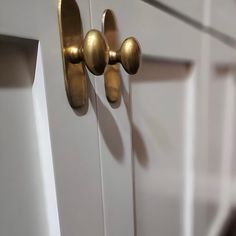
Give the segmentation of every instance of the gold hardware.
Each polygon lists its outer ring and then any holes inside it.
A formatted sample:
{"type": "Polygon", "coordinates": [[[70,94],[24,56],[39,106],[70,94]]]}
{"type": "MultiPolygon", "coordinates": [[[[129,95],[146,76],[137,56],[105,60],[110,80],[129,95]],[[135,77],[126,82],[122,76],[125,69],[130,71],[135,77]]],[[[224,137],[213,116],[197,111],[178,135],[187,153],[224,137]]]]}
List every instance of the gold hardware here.
{"type": "Polygon", "coordinates": [[[95,75],[99,75],[103,74],[104,71],[109,59],[109,54],[108,56],[109,50],[107,44],[102,34],[97,30],[90,30],[86,35],[83,44],[80,48],[75,46],[68,47],[65,49],[65,53],[66,57],[71,63],[75,64],[79,63],[84,62],[87,67],[91,73],[95,75]]]}
{"type": "MultiPolygon", "coordinates": [[[[105,86],[106,96],[109,102],[114,103],[120,102],[121,92],[121,77],[120,68],[119,64],[114,64],[112,65],[107,65],[104,75],[104,82],[105,86]]],[[[105,10],[102,17],[102,30],[109,46],[110,50],[115,51],[119,49],[118,44],[119,39],[119,35],[115,17],[112,11],[110,10],[105,10]]]]}
{"type": "Polygon", "coordinates": [[[121,92],[121,76],[119,66],[115,63],[120,62],[128,74],[133,74],[137,73],[140,63],[141,52],[139,44],[137,40],[133,37],[127,38],[122,44],[119,50],[118,47],[118,42],[119,38],[118,31],[114,14],[111,10],[108,9],[103,12],[102,20],[103,32],[104,34],[110,49],[109,54],[109,65],[107,67],[104,75],[105,79],[105,87],[107,99],[111,102],[114,103],[120,100],[121,92]]]}
{"type": "Polygon", "coordinates": [[[129,37],[131,38],[127,38],[122,44],[121,47],[117,52],[113,51],[109,51],[109,64],[113,65],[114,64],[118,62],[120,62],[128,74],[133,74],[137,73],[140,63],[140,57],[141,51],[138,42],[134,37],[129,37]]]}
{"type": "Polygon", "coordinates": [[[116,102],[120,97],[120,92],[121,82],[119,68],[116,63],[120,62],[128,74],[135,74],[139,68],[141,51],[138,43],[136,39],[132,37],[126,39],[118,50],[112,39],[112,28],[115,23],[115,19],[111,10],[106,10],[103,15],[103,30],[106,37],[107,37],[108,43],[102,33],[94,29],[89,31],[83,41],[83,34],[82,25],[79,8],[75,0],[60,0],[58,9],[61,41],[64,67],[65,77],[65,82],[68,99],[73,108],[80,108],[84,106],[88,103],[88,96],[86,74],[84,64],[86,65],[90,72],[95,75],[99,75],[103,74],[107,65],[109,66],[105,73],[105,82],[107,98],[111,102],[116,102]]]}
{"type": "Polygon", "coordinates": [[[82,25],[79,8],[75,0],[60,0],[58,5],[59,21],[61,41],[63,58],[66,92],[67,90],[67,96],[71,106],[74,108],[79,108],[83,107],[87,105],[88,99],[87,83],[86,78],[87,80],[85,69],[83,63],[76,64],[72,63],[68,56],[68,51],[72,51],[72,55],[76,54],[76,48],[78,48],[82,45],[83,41],[83,32],[82,25]]]}
{"type": "Polygon", "coordinates": [[[66,52],[69,52],[68,56],[72,63],[79,63],[84,61],[88,69],[95,75],[100,75],[104,73],[105,68],[108,63],[112,65],[120,62],[128,74],[133,74],[137,73],[139,67],[140,61],[140,56],[141,52],[138,41],[133,37],[128,38],[122,43],[121,47],[118,51],[114,51],[110,50],[106,40],[101,32],[97,31],[99,30],[91,29],[86,35],[83,43],[83,47],[79,48],[72,47],[67,49],[70,49],[66,52]]]}

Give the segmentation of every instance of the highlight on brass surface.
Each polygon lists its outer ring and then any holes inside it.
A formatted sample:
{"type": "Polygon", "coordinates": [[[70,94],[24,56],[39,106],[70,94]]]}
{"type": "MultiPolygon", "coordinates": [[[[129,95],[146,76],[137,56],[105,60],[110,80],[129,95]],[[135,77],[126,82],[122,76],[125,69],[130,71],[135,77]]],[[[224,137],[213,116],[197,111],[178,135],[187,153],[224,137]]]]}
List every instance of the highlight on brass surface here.
{"type": "Polygon", "coordinates": [[[94,29],[89,31],[83,41],[83,36],[82,25],[79,8],[75,0],[60,0],[58,9],[59,13],[59,20],[61,40],[65,77],[65,82],[68,99],[73,108],[80,108],[88,104],[88,93],[87,88],[86,73],[84,65],[86,65],[90,72],[95,75],[99,75],[103,74],[107,65],[108,65],[105,75],[105,83],[107,99],[111,102],[117,102],[120,98],[121,82],[119,68],[116,64],[120,62],[128,74],[134,74],[138,71],[140,60],[141,51],[138,43],[136,39],[132,37],[126,39],[118,51],[117,42],[118,34],[114,15],[111,10],[106,10],[103,15],[103,31],[106,37],[99,31],[94,29]]]}
{"type": "Polygon", "coordinates": [[[112,10],[108,9],[104,11],[102,18],[102,24],[103,32],[107,41],[109,48],[109,64],[106,69],[105,74],[105,82],[106,96],[110,102],[116,102],[120,99],[121,87],[121,75],[117,63],[120,62],[125,70],[129,74],[136,74],[139,68],[140,63],[141,51],[138,41],[133,37],[128,38],[124,41],[119,50],[118,45],[119,38],[118,31],[115,16],[112,10]]]}
{"type": "MultiPolygon", "coordinates": [[[[106,96],[109,102],[114,103],[120,101],[121,93],[121,77],[120,68],[119,64],[114,64],[112,65],[107,65],[104,75],[104,80],[105,86],[106,96]]],[[[110,50],[115,51],[119,49],[118,45],[119,41],[119,34],[117,26],[115,17],[112,11],[110,10],[105,10],[102,17],[102,30],[109,46],[110,50]]]]}
{"type": "Polygon", "coordinates": [[[79,8],[75,0],[60,0],[58,5],[59,21],[62,51],[64,67],[65,84],[68,98],[71,107],[76,108],[80,108],[86,106],[88,102],[87,79],[84,66],[82,63],[74,63],[73,58],[76,57],[83,43],[83,34],[82,25],[79,8]]]}
{"type": "Polygon", "coordinates": [[[64,50],[64,54],[66,58],[70,63],[75,64],[84,63],[89,70],[89,71],[95,75],[100,75],[104,73],[105,68],[109,61],[109,50],[106,42],[104,37],[101,32],[97,31],[99,30],[91,29],[86,35],[83,41],[83,45],[81,47],[75,46],[70,46],[65,48],[64,50]]]}
{"type": "Polygon", "coordinates": [[[106,38],[111,45],[108,45],[110,49],[109,52],[109,64],[112,65],[118,63],[118,62],[122,64],[123,68],[125,69],[128,74],[133,74],[137,73],[140,63],[141,54],[141,50],[138,42],[134,37],[130,37],[124,40],[119,50],[118,51],[116,47],[115,49],[117,43],[115,37],[117,37],[117,28],[116,26],[114,13],[110,10],[109,9],[104,11],[103,15],[102,20],[103,31],[106,37],[106,38]]]}
{"type": "Polygon", "coordinates": [[[105,40],[103,35],[97,30],[92,29],[88,32],[84,40],[83,49],[83,57],[86,65],[91,72],[95,75],[100,75],[104,73],[105,68],[108,63],[109,59],[109,51],[108,46],[105,40]]]}
{"type": "Polygon", "coordinates": [[[136,74],[138,70],[140,63],[140,58],[141,52],[138,41],[133,37],[129,37],[123,42],[119,51],[114,54],[111,52],[109,63],[112,64],[118,62],[116,61],[120,62],[128,74],[136,74]]]}

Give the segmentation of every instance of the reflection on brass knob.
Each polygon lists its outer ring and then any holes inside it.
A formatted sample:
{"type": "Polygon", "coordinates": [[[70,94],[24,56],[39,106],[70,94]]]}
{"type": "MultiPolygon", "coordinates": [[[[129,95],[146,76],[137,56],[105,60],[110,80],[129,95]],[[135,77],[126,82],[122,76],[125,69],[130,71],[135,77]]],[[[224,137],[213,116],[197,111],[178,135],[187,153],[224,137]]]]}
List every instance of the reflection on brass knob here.
{"type": "Polygon", "coordinates": [[[68,59],[72,63],[81,63],[83,60],[90,72],[96,75],[100,75],[104,73],[105,68],[108,63],[112,65],[120,62],[128,74],[135,74],[139,68],[140,60],[140,48],[138,43],[136,39],[132,37],[128,38],[122,43],[121,48],[117,52],[109,50],[109,47],[102,33],[97,30],[90,30],[86,35],[83,44],[81,48],[73,46],[66,48],[65,53],[68,59]]]}
{"type": "Polygon", "coordinates": [[[95,30],[90,30],[87,34],[84,40],[83,48],[84,60],[88,68],[93,74],[98,75],[104,74],[103,73],[108,62],[108,50],[109,50],[106,42],[103,36],[99,31],[95,30]]]}
{"type": "Polygon", "coordinates": [[[109,58],[108,54],[109,50],[107,44],[102,34],[97,30],[90,30],[86,35],[82,45],[81,48],[79,48],[75,46],[68,47],[66,50],[66,55],[70,61],[70,62],[75,64],[83,61],[86,65],[90,72],[96,75],[102,75],[109,60],[109,58]]]}
{"type": "Polygon", "coordinates": [[[139,45],[136,39],[132,37],[128,38],[122,43],[121,48],[117,51],[117,45],[112,42],[111,38],[115,38],[113,34],[116,32],[116,27],[114,27],[114,13],[109,9],[104,12],[103,19],[103,34],[97,30],[90,30],[83,40],[83,31],[79,8],[77,4],[76,0],[60,0],[58,3],[58,11],[61,42],[61,46],[64,71],[65,86],[68,100],[72,108],[76,109],[79,114],[85,114],[88,108],[88,95],[87,76],[85,68],[85,64],[90,72],[96,75],[101,75],[107,68],[104,76],[107,99],[111,102],[114,103],[119,100],[121,92],[121,83],[119,67],[116,63],[121,63],[125,70],[130,74],[135,74],[139,67],[141,54],[139,45]]]}
{"type": "Polygon", "coordinates": [[[60,31],[61,45],[64,72],[65,86],[68,100],[72,108],[77,110],[81,115],[86,113],[88,106],[88,93],[87,78],[85,70],[83,63],[76,63],[77,60],[83,59],[77,57],[82,55],[80,51],[83,43],[83,29],[80,14],[79,8],[77,4],[76,0],[59,0],[58,3],[58,15],[60,31]]]}
{"type": "Polygon", "coordinates": [[[109,64],[114,64],[118,62],[120,62],[126,71],[126,72],[130,74],[134,74],[137,73],[140,63],[140,58],[141,52],[138,41],[133,37],[129,37],[131,38],[128,38],[123,42],[119,51],[118,52],[110,51],[109,52],[109,64]]]}
{"type": "Polygon", "coordinates": [[[107,100],[114,105],[112,107],[118,107],[120,103],[121,99],[121,94],[122,78],[120,70],[120,67],[117,62],[121,63],[126,71],[130,74],[134,74],[138,71],[140,63],[141,52],[139,44],[137,40],[133,37],[128,38],[122,43],[120,48],[120,39],[119,34],[120,30],[119,30],[114,12],[110,9],[106,9],[102,15],[102,31],[107,41],[110,50],[109,55],[109,64],[106,68],[104,75],[104,82],[107,100]]]}

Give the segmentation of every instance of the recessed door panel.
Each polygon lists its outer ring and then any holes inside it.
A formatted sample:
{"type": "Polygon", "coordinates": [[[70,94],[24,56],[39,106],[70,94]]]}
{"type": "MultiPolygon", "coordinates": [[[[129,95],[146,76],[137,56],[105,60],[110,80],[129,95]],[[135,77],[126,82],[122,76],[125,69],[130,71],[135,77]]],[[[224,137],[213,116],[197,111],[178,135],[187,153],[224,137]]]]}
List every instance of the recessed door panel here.
{"type": "Polygon", "coordinates": [[[105,228],[108,235],[133,235],[135,231],[139,236],[166,235],[189,235],[192,229],[192,211],[188,207],[193,200],[192,169],[194,154],[193,145],[194,120],[196,95],[195,90],[195,83],[200,75],[199,68],[201,40],[201,32],[169,15],[155,7],[142,1],[122,1],[116,2],[103,0],[98,3],[91,0],[92,20],[92,28],[101,29],[102,12],[106,9],[111,9],[115,14],[121,43],[126,37],[133,36],[140,42],[143,58],[139,71],[136,75],[130,76],[120,67],[122,78],[122,97],[120,105],[115,107],[108,102],[105,95],[104,80],[103,76],[96,77],[96,84],[98,100],[98,109],[99,119],[104,127],[99,126],[100,130],[100,144],[101,162],[103,177],[103,189],[105,228]],[[111,140],[105,136],[110,130],[111,140]],[[168,218],[172,222],[171,227],[166,222],[168,218]],[[116,157],[122,152],[122,160],[116,157]],[[184,223],[188,219],[188,228],[184,223]]]}
{"type": "MultiPolygon", "coordinates": [[[[36,70],[37,80],[31,81],[31,89],[24,90],[20,88],[15,90],[5,87],[1,88],[1,93],[7,98],[16,100],[1,101],[0,109],[10,110],[8,121],[13,120],[14,126],[8,130],[14,132],[7,134],[8,142],[11,138],[17,146],[12,145],[7,151],[9,155],[16,152],[19,148],[22,159],[26,153],[35,166],[31,166],[29,174],[25,173],[26,177],[32,176],[26,181],[43,181],[42,197],[37,194],[40,190],[40,186],[35,185],[31,192],[32,196],[38,196],[32,207],[37,209],[46,210],[46,216],[35,216],[31,219],[40,217],[41,223],[38,227],[28,226],[31,221],[25,220],[22,212],[20,221],[24,227],[23,236],[42,235],[88,235],[104,235],[103,226],[103,214],[100,165],[99,160],[99,148],[97,127],[96,106],[94,87],[94,82],[89,83],[89,109],[84,117],[76,110],[71,108],[66,95],[64,80],[63,65],[60,41],[58,14],[58,1],[49,1],[45,0],[39,1],[25,0],[18,2],[9,0],[0,2],[0,35],[33,39],[39,41],[39,47],[37,63],[41,66],[36,70]],[[35,163],[38,156],[42,164],[42,176],[40,177],[35,170],[39,168],[35,163]],[[48,113],[48,118],[39,108],[43,106],[48,113]],[[17,111],[22,111],[17,122],[17,111]],[[46,209],[41,209],[44,200],[46,205],[46,209]],[[45,102],[40,96],[45,92],[45,102]],[[33,228],[37,233],[26,230],[33,228]],[[35,108],[35,118],[31,112],[35,108]],[[36,133],[41,139],[35,139],[36,133]],[[41,232],[47,227],[48,232],[41,232]],[[46,135],[44,131],[44,125],[46,125],[46,135]],[[17,131],[17,137],[13,133],[17,131]],[[45,86],[41,85],[44,80],[45,86]],[[31,92],[33,96],[33,106],[31,92]]],[[[89,1],[81,0],[79,4],[84,32],[91,28],[90,21],[89,1]]],[[[16,73],[23,68],[20,61],[6,63],[2,59],[0,67],[7,67],[11,73],[16,73]]],[[[12,233],[18,227],[10,221],[14,219],[13,215],[8,220],[11,224],[12,233]]],[[[3,115],[5,120],[2,125],[6,129],[7,115],[3,115]]],[[[8,188],[8,181],[1,180],[8,188]]],[[[22,234],[18,233],[7,234],[12,236],[22,234]]],[[[30,195],[28,199],[23,200],[31,203],[30,195]]],[[[6,144],[3,138],[1,145],[6,144]]],[[[20,82],[15,80],[16,85],[20,82]]],[[[2,200],[0,197],[0,205],[2,200]]]]}
{"type": "MultiPolygon", "coordinates": [[[[48,235],[48,228],[46,202],[44,196],[43,174],[42,173],[40,153],[38,144],[37,125],[35,121],[36,116],[34,108],[33,86],[36,63],[38,45],[38,41],[2,37],[0,41],[0,107],[1,111],[0,126],[0,186],[1,190],[0,205],[0,222],[1,234],[8,236],[13,235],[48,235]]],[[[44,113],[45,109],[40,111],[44,113]]]]}
{"type": "Polygon", "coordinates": [[[182,62],[162,62],[158,60],[150,60],[144,58],[140,73],[131,80],[132,96],[133,143],[134,159],[134,170],[136,210],[136,219],[137,235],[146,235],[155,236],[157,231],[159,235],[182,235],[183,230],[182,226],[183,222],[186,193],[185,181],[187,168],[186,165],[187,159],[192,157],[187,151],[186,145],[188,141],[186,136],[191,128],[186,126],[191,116],[189,109],[191,109],[187,104],[193,99],[188,90],[192,88],[188,87],[193,81],[194,71],[192,65],[182,62]],[[167,222],[172,222],[170,227],[167,222]]]}

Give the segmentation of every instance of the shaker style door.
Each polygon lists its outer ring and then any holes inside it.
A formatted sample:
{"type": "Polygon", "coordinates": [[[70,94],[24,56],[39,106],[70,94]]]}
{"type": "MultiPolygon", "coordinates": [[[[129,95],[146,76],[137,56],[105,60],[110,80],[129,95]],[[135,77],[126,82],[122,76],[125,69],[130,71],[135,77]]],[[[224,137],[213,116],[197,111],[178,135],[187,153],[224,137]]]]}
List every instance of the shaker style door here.
{"type": "MultiPolygon", "coordinates": [[[[220,38],[193,25],[192,21],[185,20],[162,7],[154,1],[145,1],[137,0],[123,1],[91,0],[92,27],[103,32],[111,49],[120,51],[122,65],[122,43],[127,37],[134,36],[140,43],[142,50],[142,62],[138,73],[130,76],[125,66],[113,69],[119,71],[122,83],[121,98],[119,102],[115,104],[109,100],[108,85],[110,67],[105,71],[104,75],[95,77],[98,100],[98,112],[103,195],[104,203],[104,221],[106,234],[114,236],[125,235],[151,236],[161,235],[168,236],[189,236],[216,235],[222,228],[228,213],[227,199],[231,197],[229,181],[231,174],[227,172],[232,165],[232,148],[234,118],[232,114],[234,105],[234,90],[233,86],[234,74],[234,51],[220,38]],[[111,9],[115,17],[115,25],[112,19],[106,24],[106,9],[111,9]],[[223,197],[226,190],[228,198],[223,197]]],[[[206,5],[199,21],[206,23],[204,14],[208,14],[206,5]]],[[[117,79],[117,71],[113,74],[113,80],[117,79]]]]}
{"type": "MultiPolygon", "coordinates": [[[[205,235],[209,236],[226,235],[234,235],[235,231],[234,225],[235,219],[235,184],[235,130],[236,120],[235,105],[236,93],[235,80],[236,52],[234,48],[230,47],[219,39],[204,35],[203,42],[204,48],[204,52],[202,56],[203,65],[207,68],[207,73],[204,78],[206,95],[204,103],[206,116],[204,128],[205,132],[204,137],[202,132],[205,144],[201,147],[205,154],[198,149],[196,155],[194,162],[195,187],[194,196],[194,206],[193,210],[194,222],[192,235],[196,236],[205,235]]],[[[202,115],[198,114],[197,119],[202,119],[202,115]]]]}
{"type": "Polygon", "coordinates": [[[112,1],[102,0],[98,2],[91,0],[92,27],[101,30],[102,16],[105,9],[111,9],[116,17],[116,27],[111,28],[110,35],[117,31],[119,35],[118,49],[127,37],[133,36],[139,41],[142,51],[142,62],[138,73],[131,76],[120,66],[122,80],[121,101],[116,107],[106,98],[105,80],[106,75],[97,77],[96,81],[97,93],[99,101],[98,106],[98,118],[103,126],[99,125],[101,161],[103,173],[104,218],[106,234],[114,236],[127,235],[148,236],[164,235],[169,236],[189,236],[193,228],[193,205],[194,197],[193,176],[192,172],[195,155],[196,125],[204,121],[195,120],[195,114],[200,112],[203,94],[197,91],[197,87],[204,83],[203,79],[205,71],[201,64],[201,43],[202,33],[191,26],[171,16],[147,2],[134,0],[126,1],[112,1]]]}
{"type": "Polygon", "coordinates": [[[0,231],[3,236],[135,236],[215,236],[227,230],[226,220],[233,212],[235,190],[234,179],[235,101],[235,64],[234,35],[214,26],[217,3],[211,5],[206,1],[191,1],[197,10],[193,10],[191,3],[169,1],[141,0],[40,0],[1,0],[0,5],[0,168],[0,231]],[[215,27],[214,31],[204,30],[203,25],[215,27]],[[142,60],[139,70],[140,47],[142,52],[142,60]],[[214,14],[210,18],[211,6],[214,14]],[[73,15],[79,12],[80,17],[73,15]]]}
{"type": "MultiPolygon", "coordinates": [[[[0,187],[1,191],[0,202],[0,234],[6,236],[52,236],[67,235],[104,236],[103,223],[101,177],[99,158],[99,151],[95,94],[93,89],[89,89],[89,105],[85,116],[75,109],[72,109],[68,102],[65,87],[58,19],[58,0],[24,0],[20,1],[12,0],[1,0],[0,5],[0,107],[1,112],[0,125],[0,187]]],[[[90,21],[89,0],[78,0],[84,32],[90,30],[90,21]]]]}

